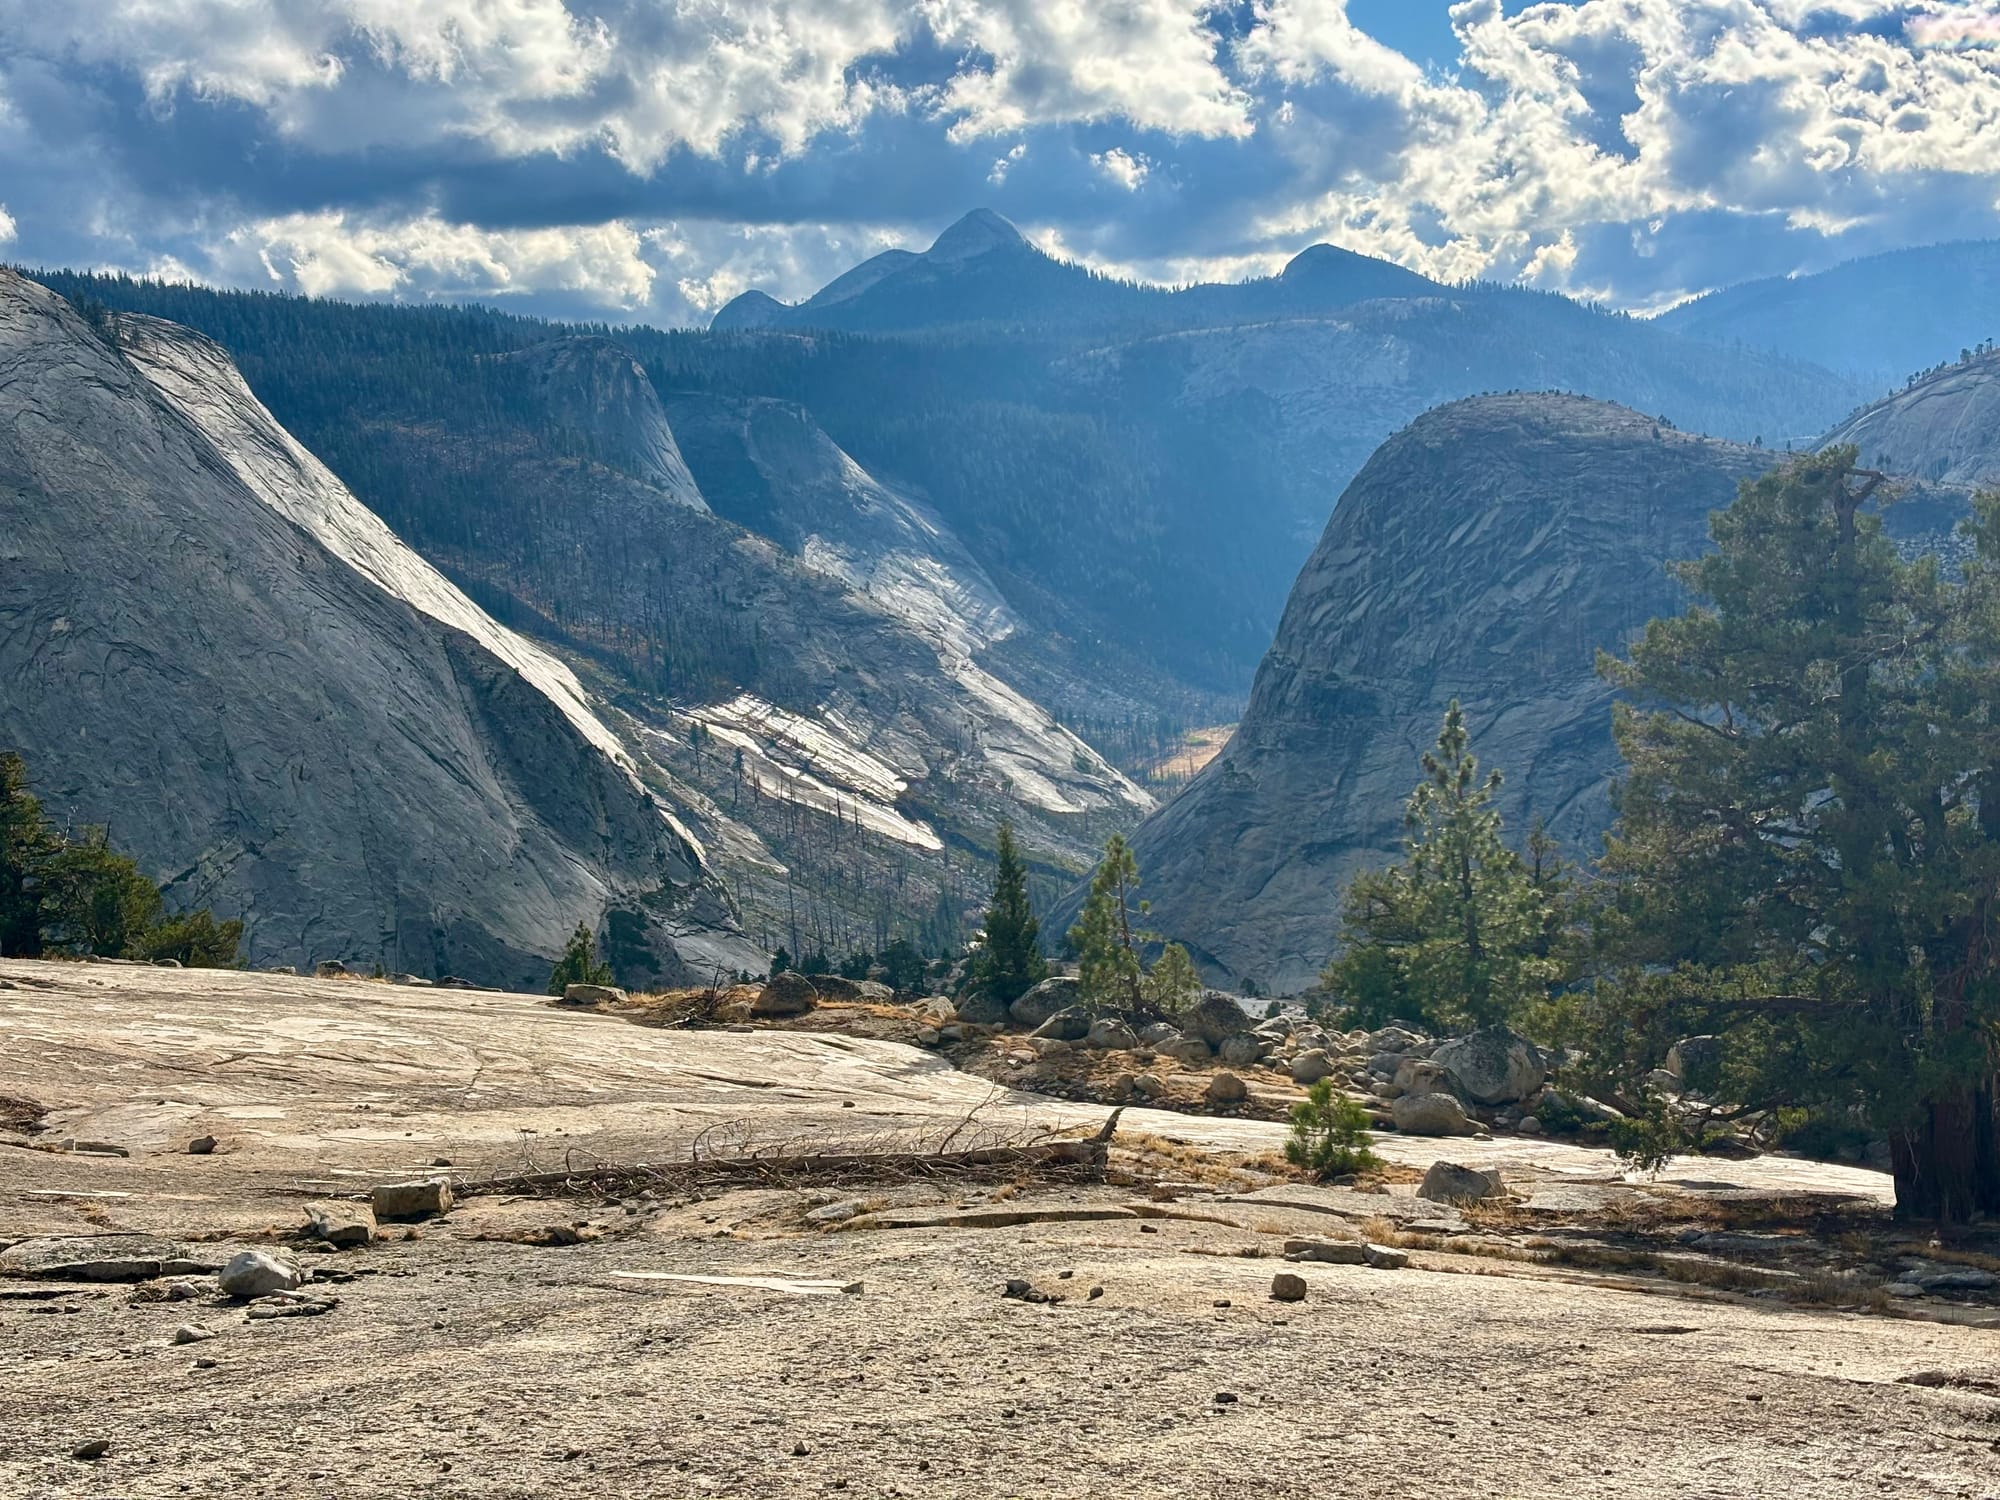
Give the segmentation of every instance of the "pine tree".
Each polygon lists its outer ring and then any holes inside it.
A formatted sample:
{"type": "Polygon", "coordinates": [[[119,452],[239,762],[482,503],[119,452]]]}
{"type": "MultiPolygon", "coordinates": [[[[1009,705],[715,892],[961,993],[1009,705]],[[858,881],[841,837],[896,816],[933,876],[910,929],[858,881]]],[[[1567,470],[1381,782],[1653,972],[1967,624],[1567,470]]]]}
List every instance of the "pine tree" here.
{"type": "Polygon", "coordinates": [[[611,966],[599,961],[596,956],[594,935],[588,926],[580,921],[563,953],[553,968],[547,991],[551,995],[562,996],[570,984],[611,985],[615,981],[611,966]]]}
{"type": "Polygon", "coordinates": [[[1423,777],[1406,804],[1406,854],[1401,864],[1355,877],[1344,901],[1340,950],[1321,980],[1358,1024],[1378,1025],[1395,1018],[1442,1029],[1489,1025],[1516,1018],[1530,1005],[1545,1000],[1561,977],[1564,881],[1545,836],[1531,839],[1532,868],[1505,844],[1502,820],[1493,800],[1502,782],[1497,769],[1482,776],[1456,699],[1449,705],[1435,747],[1421,758],[1423,777]]]}
{"type": "Polygon", "coordinates": [[[996,870],[992,895],[986,912],[984,940],[972,966],[971,978],[1002,1004],[1009,1004],[1047,975],[1047,964],[1039,949],[1039,924],[1030,907],[1025,866],[1021,858],[1011,822],[1001,822],[996,839],[996,870]]]}
{"type": "Polygon", "coordinates": [[[1145,977],[1143,991],[1147,1004],[1162,1015],[1172,1015],[1187,1009],[1202,997],[1202,985],[1199,975],[1185,948],[1179,944],[1167,944],[1145,977]]]}
{"type": "Polygon", "coordinates": [[[1851,447],[1804,458],[1746,485],[1712,524],[1715,551],[1676,570],[1696,602],[1684,615],[1652,622],[1626,661],[1605,661],[1605,675],[1640,702],[1617,710],[1616,733],[1628,770],[1603,868],[1617,883],[1604,922],[1606,948],[1624,967],[1598,987],[1606,1045],[1625,1044],[1628,1073],[1648,1067],[1677,1033],[1720,1036],[1719,1077],[1744,1106],[1841,1117],[1860,1111],[1888,1134],[1900,1216],[1953,1221],[2000,1210],[2000,949],[2000,715],[2000,497],[1981,500],[1969,534],[1977,552],[1960,585],[1943,582],[1936,560],[1902,561],[1868,505],[1882,478],[1856,471],[1851,447]]]}
{"type": "MultiPolygon", "coordinates": [[[[1134,892],[1140,881],[1136,860],[1122,835],[1111,835],[1076,923],[1067,935],[1078,956],[1082,997],[1087,1004],[1137,1011],[1142,1008],[1141,967],[1137,945],[1141,935],[1134,930],[1134,892]]],[[[1135,910],[1142,916],[1147,908],[1139,902],[1135,910]]]]}
{"type": "Polygon", "coordinates": [[[28,790],[28,770],[19,754],[0,754],[0,956],[31,957],[41,954],[43,895],[41,887],[47,864],[58,846],[38,800],[28,790]]]}

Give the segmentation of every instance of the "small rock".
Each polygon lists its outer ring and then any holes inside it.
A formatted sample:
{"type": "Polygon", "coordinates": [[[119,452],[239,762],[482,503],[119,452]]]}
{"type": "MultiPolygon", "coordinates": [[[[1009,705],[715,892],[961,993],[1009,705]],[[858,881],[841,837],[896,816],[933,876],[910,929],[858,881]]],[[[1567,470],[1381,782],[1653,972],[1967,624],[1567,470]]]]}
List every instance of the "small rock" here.
{"type": "Polygon", "coordinates": [[[918,1029],[915,1035],[916,1044],[925,1047],[937,1047],[943,1040],[940,1030],[927,1026],[918,1029]]]}
{"type": "Polygon", "coordinates": [[[1526,1135],[1540,1135],[1543,1129],[1541,1121],[1535,1116],[1529,1115],[1522,1117],[1515,1127],[1518,1133],[1526,1135]]]}
{"type": "Polygon", "coordinates": [[[1170,1023],[1162,1021],[1149,1024],[1139,1032],[1140,1040],[1148,1046],[1161,1047],[1182,1037],[1181,1031],[1170,1023]]]}
{"type": "Polygon", "coordinates": [[[186,1345],[208,1340],[217,1336],[214,1332],[192,1324],[181,1324],[171,1333],[169,1342],[173,1345],[186,1345]]]}
{"type": "Polygon", "coordinates": [[[108,1440],[94,1439],[79,1444],[71,1450],[71,1457],[78,1460],[95,1462],[109,1453],[111,1445],[108,1440]]]}
{"type": "Polygon", "coordinates": [[[386,1220],[409,1220],[439,1216],[449,1211],[454,1204],[449,1182],[441,1178],[375,1185],[371,1191],[371,1205],[376,1218],[386,1220]]]}
{"type": "Polygon", "coordinates": [[[1087,1300],[1096,1300],[1100,1298],[1104,1295],[1104,1288],[1100,1285],[1096,1285],[1091,1287],[1087,1293],[1087,1300]]]}
{"type": "Polygon", "coordinates": [[[1241,1078],[1232,1073],[1223,1072],[1213,1075],[1206,1090],[1206,1097],[1211,1104],[1232,1104],[1244,1102],[1249,1096],[1247,1086],[1241,1078]]]}
{"type": "Polygon", "coordinates": [[[1395,1270],[1407,1268],[1410,1259],[1408,1253],[1400,1249],[1367,1242],[1363,1247],[1366,1264],[1374,1269],[1395,1270]]]}
{"type": "Polygon", "coordinates": [[[1157,1075],[1152,1073],[1139,1073],[1132,1078],[1132,1088],[1134,1093],[1144,1098],[1158,1098],[1166,1092],[1165,1082],[1157,1075]]]}
{"type": "Polygon", "coordinates": [[[318,963],[314,971],[314,977],[321,979],[329,979],[351,977],[352,971],[343,962],[336,960],[329,960],[318,963]]]}
{"type": "Polygon", "coordinates": [[[792,1452],[792,1456],[799,1457],[809,1456],[813,1450],[804,1440],[795,1442],[792,1452]]]}
{"type": "Polygon", "coordinates": [[[303,1274],[295,1267],[261,1251],[247,1249],[230,1259],[218,1274],[218,1283],[224,1294],[241,1299],[251,1299],[294,1290],[302,1284],[303,1274]]]}
{"type": "Polygon", "coordinates": [[[1011,1279],[1006,1282],[1002,1292],[1003,1299],[1016,1300],[1038,1304],[1056,1302],[1059,1298],[1040,1291],[1033,1287],[1032,1283],[1024,1279],[1011,1279]]]}
{"type": "Polygon", "coordinates": [[[809,1210],[804,1216],[807,1222],[819,1224],[846,1222],[864,1212],[864,1203],[858,1199],[849,1199],[823,1205],[809,1210]]]}
{"type": "Polygon", "coordinates": [[[1505,1191],[1504,1181],[1498,1169],[1477,1169],[1444,1161],[1436,1161],[1428,1170],[1418,1190],[1418,1196],[1431,1201],[1451,1203],[1474,1202],[1503,1195],[1505,1191]]]}
{"type": "Polygon", "coordinates": [[[576,983],[567,985],[559,1003],[565,1006],[584,1007],[600,1004],[626,1004],[629,998],[626,991],[621,988],[591,984],[576,983]]]}
{"type": "Polygon", "coordinates": [[[1270,1295],[1273,1300],[1285,1302],[1296,1302],[1304,1300],[1307,1295],[1307,1284],[1302,1277],[1294,1273],[1279,1272],[1273,1278],[1270,1295]]]}
{"type": "Polygon", "coordinates": [[[1238,1395],[1232,1391],[1225,1390],[1216,1392],[1213,1398],[1214,1403],[1220,1405],[1236,1404],[1239,1399],[1238,1395]]]}
{"type": "Polygon", "coordinates": [[[1212,1306],[1219,1309],[1230,1308],[1232,1305],[1231,1299],[1225,1298],[1218,1298],[1213,1301],[1212,1306]]]}
{"type": "Polygon", "coordinates": [[[187,1154],[198,1155],[207,1155],[215,1153],[218,1143],[216,1138],[212,1135],[203,1135],[191,1139],[187,1144],[186,1148],[187,1154]]]}
{"type": "Polygon", "coordinates": [[[319,1203],[310,1205],[305,1210],[310,1233],[340,1249],[364,1246],[374,1241],[376,1233],[375,1217],[367,1206],[356,1204],[319,1203]]]}

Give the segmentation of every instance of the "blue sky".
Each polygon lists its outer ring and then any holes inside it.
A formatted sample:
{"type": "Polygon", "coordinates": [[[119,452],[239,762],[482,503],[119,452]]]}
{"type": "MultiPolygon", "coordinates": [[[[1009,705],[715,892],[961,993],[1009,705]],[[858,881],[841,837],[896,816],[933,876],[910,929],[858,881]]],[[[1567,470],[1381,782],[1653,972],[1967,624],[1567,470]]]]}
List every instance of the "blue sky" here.
{"type": "Polygon", "coordinates": [[[1734,279],[1813,268],[1898,245],[2000,234],[2000,0],[1002,0],[62,0],[0,0],[0,257],[358,297],[479,298],[539,312],[689,324],[751,285],[793,299],[888,245],[920,247],[968,208],[994,207],[1052,252],[1147,280],[1232,279],[1271,272],[1309,243],[1330,241],[1444,278],[1511,278],[1646,311],[1734,279]]]}

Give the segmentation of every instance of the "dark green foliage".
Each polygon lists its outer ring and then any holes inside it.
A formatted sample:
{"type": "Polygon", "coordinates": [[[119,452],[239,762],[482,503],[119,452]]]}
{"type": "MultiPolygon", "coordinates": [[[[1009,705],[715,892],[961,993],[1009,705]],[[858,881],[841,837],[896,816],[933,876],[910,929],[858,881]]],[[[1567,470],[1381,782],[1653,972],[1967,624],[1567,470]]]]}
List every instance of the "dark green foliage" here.
{"type": "Polygon", "coordinates": [[[1185,948],[1178,944],[1167,944],[1142,981],[1142,990],[1146,1003],[1152,1010],[1164,1015],[1176,1014],[1190,1007],[1201,998],[1202,986],[1199,975],[1185,948]]]}
{"type": "Polygon", "coordinates": [[[800,961],[798,967],[801,974],[809,976],[819,976],[833,974],[833,964],[828,954],[823,949],[806,954],[800,961]]]}
{"type": "Polygon", "coordinates": [[[103,828],[86,827],[67,837],[52,825],[38,800],[28,790],[28,771],[20,756],[0,754],[0,955],[22,957],[91,955],[148,959],[173,958],[188,966],[225,967],[236,966],[243,925],[236,921],[217,923],[209,911],[167,912],[161,890],[140,871],[133,859],[114,850],[103,828]]]}
{"type": "MultiPolygon", "coordinates": [[[[1983,499],[1967,532],[1977,551],[1960,582],[1946,582],[1935,559],[1902,560],[1870,505],[1882,480],[1854,471],[1851,448],[1801,459],[1745,486],[1712,526],[1716,551],[1677,570],[1696,602],[1683,616],[1653,621],[1626,661],[1605,661],[1605,673],[1639,702],[1618,711],[1615,730],[1629,769],[1603,868],[1615,883],[1600,926],[1607,971],[1585,1007],[1596,1044],[1634,1080],[1681,1035],[1716,1036],[1713,1087],[1723,1098],[1809,1120],[1863,1112],[1889,1139],[1900,1215],[1952,1221],[2000,1210],[2000,949],[2000,640],[2000,499],[1983,499]]],[[[1633,1147],[1657,1155],[1661,1140],[1633,1139],[1633,1147]]]]}
{"type": "Polygon", "coordinates": [[[1566,975],[1567,879],[1540,829],[1532,835],[1526,861],[1507,846],[1493,797],[1501,782],[1498,770],[1481,777],[1457,701],[1451,702],[1434,749],[1423,756],[1424,779],[1410,796],[1406,814],[1407,853],[1403,863],[1356,877],[1344,901],[1340,952],[1322,976],[1322,985],[1351,1024],[1375,1028],[1397,1018],[1444,1031],[1520,1020],[1531,1007],[1545,1004],[1566,975]]]}
{"type": "Polygon", "coordinates": [[[563,953],[553,968],[548,986],[548,994],[561,996],[572,983],[609,986],[614,983],[613,969],[597,958],[594,934],[585,923],[580,921],[563,953]]]}
{"type": "Polygon", "coordinates": [[[1145,914],[1145,904],[1134,902],[1139,876],[1135,858],[1122,835],[1110,836],[1077,921],[1067,936],[1078,958],[1082,998],[1086,1004],[1135,1012],[1143,1008],[1142,971],[1138,946],[1144,935],[1134,928],[1133,917],[1145,914]]]}
{"type": "Polygon", "coordinates": [[[875,963],[874,955],[864,950],[857,950],[848,954],[840,960],[835,971],[839,976],[850,980],[859,981],[867,979],[875,963]]]}
{"type": "Polygon", "coordinates": [[[1292,1106],[1289,1114],[1290,1134],[1285,1147],[1286,1160],[1322,1179],[1351,1174],[1380,1164],[1368,1146],[1369,1116],[1356,1101],[1335,1093],[1331,1079],[1323,1079],[1309,1086],[1306,1100],[1292,1106]]]}
{"type": "Polygon", "coordinates": [[[907,939],[898,938],[885,947],[879,956],[879,965],[883,973],[883,981],[900,993],[909,993],[919,990],[923,983],[929,966],[923,955],[907,939]]]}
{"type": "Polygon", "coordinates": [[[972,962],[969,979],[1004,1004],[1009,1004],[1047,975],[1048,969],[1039,947],[1039,922],[1030,907],[1025,866],[1021,858],[1011,823],[1002,821],[997,834],[995,883],[985,916],[984,939],[972,962]]]}
{"type": "Polygon", "coordinates": [[[791,970],[793,966],[792,956],[784,946],[780,944],[773,954],[769,971],[773,975],[791,970]]]}

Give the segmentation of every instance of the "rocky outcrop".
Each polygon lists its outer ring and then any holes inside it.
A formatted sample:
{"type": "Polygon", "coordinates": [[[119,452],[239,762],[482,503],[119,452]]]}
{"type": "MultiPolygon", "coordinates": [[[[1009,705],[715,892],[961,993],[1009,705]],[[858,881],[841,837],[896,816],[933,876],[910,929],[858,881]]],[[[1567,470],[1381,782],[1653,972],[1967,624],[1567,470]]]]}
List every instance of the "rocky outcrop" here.
{"type": "MultiPolygon", "coordinates": [[[[1682,602],[1662,565],[1705,546],[1707,514],[1731,501],[1737,481],[1769,467],[1778,455],[1686,435],[1624,408],[1562,395],[1479,397],[1432,411],[1382,446],[1347,491],[1294,589],[1241,724],[1225,751],[1133,838],[1155,927],[1189,946],[1210,970],[1281,992],[1309,985],[1332,950],[1342,887],[1355,870],[1396,852],[1404,802],[1449,700],[1461,699],[1479,756],[1508,775],[1501,804],[1517,833],[1535,813],[1573,850],[1590,850],[1609,818],[1608,790],[1619,764],[1610,737],[1610,692],[1594,673],[1595,652],[1620,647],[1650,618],[1682,602]]],[[[1061,910],[1044,930],[1065,930],[1061,910]]]]}
{"type": "Polygon", "coordinates": [[[1947,366],[1853,415],[1826,435],[1819,446],[1855,444],[1862,464],[1938,486],[1973,489],[2000,484],[2000,351],[1947,366]]]}
{"type": "Polygon", "coordinates": [[[178,900],[244,918],[253,961],[369,960],[396,970],[539,988],[578,920],[617,928],[614,958],[635,979],[682,976],[667,922],[727,920],[696,846],[638,781],[632,759],[561,662],[501,627],[399,541],[268,415],[215,344],[150,318],[94,327],[44,287],[0,271],[0,745],[21,751],[56,816],[104,824],[178,900]]]}

